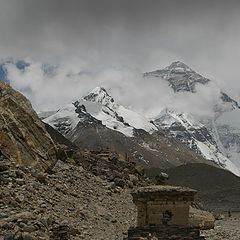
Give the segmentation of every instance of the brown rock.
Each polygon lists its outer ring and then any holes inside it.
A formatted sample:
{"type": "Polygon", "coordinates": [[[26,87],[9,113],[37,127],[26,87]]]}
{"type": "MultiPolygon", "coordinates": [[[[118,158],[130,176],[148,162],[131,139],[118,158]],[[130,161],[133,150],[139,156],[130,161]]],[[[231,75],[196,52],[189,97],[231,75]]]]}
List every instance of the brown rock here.
{"type": "Polygon", "coordinates": [[[138,177],[132,174],[129,174],[129,178],[131,182],[135,185],[138,183],[138,177]]]}
{"type": "Polygon", "coordinates": [[[11,88],[7,83],[0,81],[0,145],[1,153],[7,158],[21,165],[33,166],[41,170],[47,170],[53,166],[54,166],[57,160],[57,150],[49,134],[46,132],[45,127],[33,109],[29,101],[20,93],[11,88]]]}
{"type": "Polygon", "coordinates": [[[201,230],[213,229],[214,227],[215,218],[214,217],[212,213],[202,210],[194,208],[190,206],[189,219],[189,225],[192,227],[200,227],[201,230]]]}

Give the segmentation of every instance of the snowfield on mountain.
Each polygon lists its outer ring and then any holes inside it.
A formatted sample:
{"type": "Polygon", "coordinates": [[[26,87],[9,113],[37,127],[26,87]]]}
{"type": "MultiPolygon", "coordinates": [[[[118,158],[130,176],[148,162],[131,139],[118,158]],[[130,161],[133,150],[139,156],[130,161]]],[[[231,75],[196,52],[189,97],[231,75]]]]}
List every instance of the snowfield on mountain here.
{"type": "Polygon", "coordinates": [[[150,123],[150,120],[141,115],[118,104],[114,100],[107,92],[103,87],[97,87],[86,96],[64,107],[51,116],[43,120],[56,128],[60,125],[64,127],[59,131],[65,134],[70,130],[74,129],[79,121],[81,121],[81,116],[79,119],[79,114],[75,111],[78,107],[83,105],[85,108],[82,113],[88,113],[95,118],[103,122],[102,124],[111,129],[121,132],[125,135],[129,137],[133,137],[133,129],[142,129],[150,133],[157,130],[157,127],[150,123]]]}

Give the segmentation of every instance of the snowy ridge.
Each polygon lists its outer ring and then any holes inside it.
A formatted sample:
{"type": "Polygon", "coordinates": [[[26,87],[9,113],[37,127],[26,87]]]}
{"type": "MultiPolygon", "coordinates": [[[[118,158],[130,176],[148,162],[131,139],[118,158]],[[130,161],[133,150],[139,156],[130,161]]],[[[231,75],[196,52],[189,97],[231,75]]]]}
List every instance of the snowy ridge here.
{"type": "Polygon", "coordinates": [[[239,176],[240,176],[240,170],[238,166],[224,155],[218,147],[218,145],[215,140],[206,127],[197,120],[195,120],[193,115],[182,113],[178,113],[172,110],[164,109],[160,114],[155,120],[155,124],[161,128],[163,128],[169,132],[173,136],[177,138],[184,143],[208,160],[214,162],[220,166],[230,171],[239,176]]]}
{"type": "MultiPolygon", "coordinates": [[[[215,105],[213,116],[207,116],[201,117],[169,110],[160,110],[160,115],[156,117],[155,124],[168,131],[173,136],[179,139],[191,148],[206,158],[231,171],[237,175],[240,175],[240,124],[239,120],[240,114],[240,108],[237,102],[219,89],[220,93],[220,97],[219,102],[215,105]]],[[[196,84],[200,84],[205,85],[212,81],[204,77],[194,71],[184,63],[177,61],[179,62],[174,62],[169,66],[161,70],[158,70],[144,74],[145,77],[157,77],[161,80],[168,81],[170,87],[176,92],[189,92],[196,93],[196,84]]]]}
{"type": "Polygon", "coordinates": [[[101,87],[97,87],[86,96],[82,98],[84,99],[82,103],[86,108],[87,112],[89,113],[97,119],[102,121],[103,125],[107,126],[109,128],[123,133],[124,135],[132,137],[133,135],[133,129],[142,129],[150,133],[157,130],[157,129],[148,119],[143,116],[116,103],[112,97],[107,93],[105,89],[101,87]],[[94,106],[96,107],[94,110],[94,106]]]}
{"type": "Polygon", "coordinates": [[[42,111],[44,112],[39,112],[37,113],[39,118],[42,120],[49,117],[57,112],[58,111],[42,111]]]}
{"type": "Polygon", "coordinates": [[[50,125],[54,128],[60,132],[64,135],[65,135],[70,131],[74,129],[79,121],[78,115],[75,111],[75,108],[73,104],[68,104],[68,105],[59,110],[54,114],[48,117],[43,119],[44,122],[50,125]]]}
{"type": "MultiPolygon", "coordinates": [[[[65,107],[61,109],[55,114],[43,120],[47,123],[51,125],[65,135],[76,127],[77,123],[82,120],[76,112],[76,108],[83,105],[85,107],[86,113],[90,114],[93,117],[102,122],[102,124],[109,128],[120,132],[129,137],[133,137],[133,129],[142,129],[150,133],[158,130],[148,119],[143,116],[116,103],[103,87],[97,87],[87,95],[72,104],[70,104],[65,107]]],[[[81,117],[84,113],[83,111],[81,117]]]]}
{"type": "Polygon", "coordinates": [[[91,91],[87,96],[83,97],[84,100],[88,101],[101,103],[103,105],[111,109],[112,109],[116,108],[114,100],[107,92],[104,87],[97,87],[91,91]]]}

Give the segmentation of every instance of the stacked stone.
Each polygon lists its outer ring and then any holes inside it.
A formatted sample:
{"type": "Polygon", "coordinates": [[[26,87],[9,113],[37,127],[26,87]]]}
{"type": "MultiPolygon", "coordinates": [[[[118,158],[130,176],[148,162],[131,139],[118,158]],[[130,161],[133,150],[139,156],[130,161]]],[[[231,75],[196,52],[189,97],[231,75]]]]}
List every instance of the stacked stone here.
{"type": "Polygon", "coordinates": [[[194,195],[198,192],[192,189],[182,187],[163,185],[153,185],[155,186],[141,187],[132,192],[133,201],[136,205],[138,210],[137,227],[129,229],[127,240],[175,240],[201,240],[205,238],[200,235],[200,228],[193,228],[189,226],[189,209],[190,205],[194,200],[194,195]]]}
{"type": "Polygon", "coordinates": [[[133,197],[133,202],[137,205],[138,211],[138,226],[142,227],[147,226],[162,226],[167,225],[188,226],[189,213],[189,209],[190,203],[194,200],[194,196],[196,193],[196,191],[189,188],[177,187],[175,186],[159,185],[144,187],[139,188],[132,193],[133,197]]]}

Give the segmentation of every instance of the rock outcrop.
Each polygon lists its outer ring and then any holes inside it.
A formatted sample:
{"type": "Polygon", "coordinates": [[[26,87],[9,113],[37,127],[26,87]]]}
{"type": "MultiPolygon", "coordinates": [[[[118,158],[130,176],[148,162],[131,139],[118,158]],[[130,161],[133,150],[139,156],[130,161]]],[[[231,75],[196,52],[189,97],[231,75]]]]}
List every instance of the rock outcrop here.
{"type": "Polygon", "coordinates": [[[30,102],[20,93],[11,88],[7,83],[0,81],[0,155],[3,155],[10,160],[20,165],[33,166],[41,170],[45,171],[54,166],[57,160],[57,150],[55,145],[50,136],[45,129],[45,127],[33,109],[30,102]]]}
{"type": "Polygon", "coordinates": [[[202,210],[194,208],[190,206],[189,217],[189,222],[191,227],[198,227],[202,230],[204,230],[213,229],[214,227],[215,218],[214,218],[213,214],[207,211],[202,210]]]}

